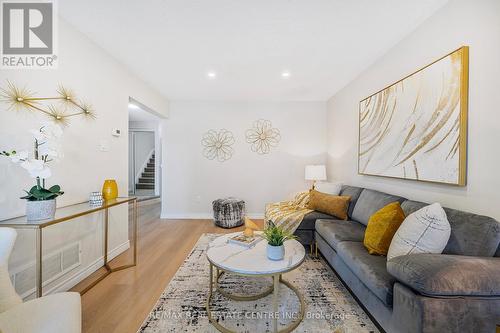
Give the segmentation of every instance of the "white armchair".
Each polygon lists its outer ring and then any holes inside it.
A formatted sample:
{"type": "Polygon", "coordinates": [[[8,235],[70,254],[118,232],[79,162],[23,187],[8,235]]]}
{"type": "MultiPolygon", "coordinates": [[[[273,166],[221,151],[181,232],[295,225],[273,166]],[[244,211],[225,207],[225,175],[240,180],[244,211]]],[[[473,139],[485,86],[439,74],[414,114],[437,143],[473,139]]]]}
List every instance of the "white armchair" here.
{"type": "Polygon", "coordinates": [[[17,234],[15,230],[10,228],[0,228],[0,332],[5,333],[81,333],[81,305],[80,294],[72,292],[67,292],[50,295],[28,301],[23,303],[21,298],[17,294],[10,280],[8,272],[8,260],[14,244],[17,234]]]}

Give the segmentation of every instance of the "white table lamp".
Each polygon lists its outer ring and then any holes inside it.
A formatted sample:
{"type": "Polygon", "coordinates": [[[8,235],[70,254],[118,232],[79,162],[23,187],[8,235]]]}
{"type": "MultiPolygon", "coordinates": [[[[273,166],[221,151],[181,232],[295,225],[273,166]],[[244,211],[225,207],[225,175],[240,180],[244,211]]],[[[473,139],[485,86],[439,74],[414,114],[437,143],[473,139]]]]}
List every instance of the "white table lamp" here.
{"type": "Polygon", "coordinates": [[[313,182],[312,185],[312,190],[313,188],[314,190],[316,181],[320,181],[325,180],[327,179],[326,174],[326,166],[324,165],[307,165],[305,168],[305,180],[309,180],[313,182]]]}

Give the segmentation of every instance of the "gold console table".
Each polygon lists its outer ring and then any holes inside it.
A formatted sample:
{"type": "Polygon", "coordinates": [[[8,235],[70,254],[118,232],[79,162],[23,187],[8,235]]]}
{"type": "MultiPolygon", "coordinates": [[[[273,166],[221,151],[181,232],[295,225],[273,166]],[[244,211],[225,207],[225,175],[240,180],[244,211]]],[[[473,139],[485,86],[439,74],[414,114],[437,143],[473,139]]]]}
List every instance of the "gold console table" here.
{"type": "Polygon", "coordinates": [[[42,272],[43,268],[42,253],[42,230],[49,226],[69,221],[73,219],[104,210],[104,266],[106,269],[106,273],[102,275],[83,290],[82,295],[110,274],[117,271],[131,267],[136,266],[137,262],[137,197],[123,197],[105,201],[102,205],[96,206],[92,206],[87,202],[67,206],[56,209],[55,217],[51,219],[35,221],[28,221],[25,216],[0,221],[0,227],[10,227],[16,229],[34,229],[36,233],[36,258],[35,263],[36,297],[41,297],[43,294],[43,289],[42,272]],[[117,267],[110,267],[108,260],[108,244],[109,212],[109,208],[123,204],[129,203],[133,203],[133,231],[134,235],[133,256],[133,263],[117,267]]]}

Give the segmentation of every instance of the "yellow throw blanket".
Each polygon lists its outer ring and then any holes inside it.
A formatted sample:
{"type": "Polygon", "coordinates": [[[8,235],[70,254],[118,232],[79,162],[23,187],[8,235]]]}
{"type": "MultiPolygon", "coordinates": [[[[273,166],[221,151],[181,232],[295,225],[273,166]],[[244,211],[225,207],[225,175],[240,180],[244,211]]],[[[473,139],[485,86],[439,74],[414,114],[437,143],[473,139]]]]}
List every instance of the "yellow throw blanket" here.
{"type": "Polygon", "coordinates": [[[276,225],[293,234],[302,221],[305,215],[313,211],[313,210],[307,208],[309,201],[309,191],[305,191],[297,194],[293,200],[274,203],[266,205],[265,218],[265,223],[271,221],[276,225]]]}

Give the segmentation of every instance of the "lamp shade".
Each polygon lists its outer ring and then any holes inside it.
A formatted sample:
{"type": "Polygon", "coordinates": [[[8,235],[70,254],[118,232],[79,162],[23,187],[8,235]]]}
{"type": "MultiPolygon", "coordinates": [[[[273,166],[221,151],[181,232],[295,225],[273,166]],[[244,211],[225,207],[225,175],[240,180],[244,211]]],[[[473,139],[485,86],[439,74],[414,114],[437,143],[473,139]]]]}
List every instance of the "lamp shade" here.
{"type": "Polygon", "coordinates": [[[307,165],[305,168],[305,180],[316,180],[314,181],[321,180],[325,180],[327,179],[326,174],[326,169],[325,165],[307,165]]]}

